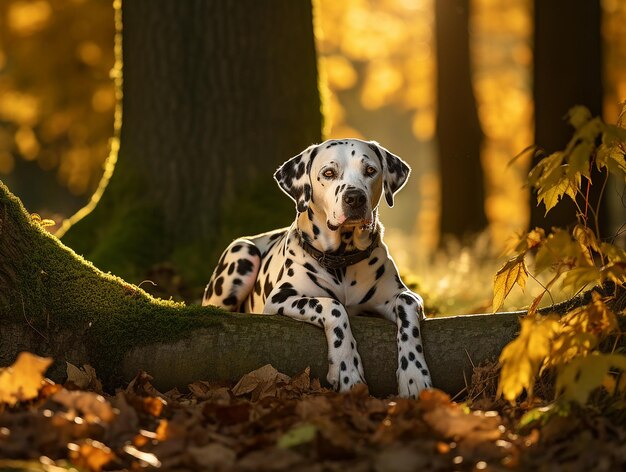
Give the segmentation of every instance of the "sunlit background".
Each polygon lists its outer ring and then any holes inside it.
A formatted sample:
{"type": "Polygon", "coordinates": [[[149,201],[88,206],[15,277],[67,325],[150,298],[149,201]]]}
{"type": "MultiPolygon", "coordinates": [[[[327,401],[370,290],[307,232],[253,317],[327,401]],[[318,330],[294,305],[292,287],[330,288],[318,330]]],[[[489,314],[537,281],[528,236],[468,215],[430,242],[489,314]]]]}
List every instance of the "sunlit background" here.
{"type": "MultiPolygon", "coordinates": [[[[472,84],[484,140],[480,159],[485,177],[485,210],[489,224],[486,232],[475,239],[468,248],[455,241],[446,243],[442,257],[439,231],[440,191],[436,138],[436,54],[434,0],[316,0],[315,23],[327,137],[358,137],[376,140],[412,164],[412,177],[393,210],[383,209],[387,240],[403,272],[428,273],[419,280],[434,293],[450,295],[451,287],[475,269],[471,260],[497,254],[515,233],[525,229],[529,221],[529,195],[523,184],[530,162],[527,156],[507,165],[514,156],[533,142],[533,2],[529,0],[471,0],[470,5],[469,38],[472,84]]],[[[83,206],[99,182],[113,131],[115,96],[110,72],[113,66],[114,13],[111,0],[3,0],[0,4],[0,178],[33,210],[58,222],[83,206]]],[[[603,0],[604,119],[615,122],[618,102],[626,96],[626,1],[603,0]]],[[[471,297],[476,307],[489,298],[490,286],[471,297]]]]}

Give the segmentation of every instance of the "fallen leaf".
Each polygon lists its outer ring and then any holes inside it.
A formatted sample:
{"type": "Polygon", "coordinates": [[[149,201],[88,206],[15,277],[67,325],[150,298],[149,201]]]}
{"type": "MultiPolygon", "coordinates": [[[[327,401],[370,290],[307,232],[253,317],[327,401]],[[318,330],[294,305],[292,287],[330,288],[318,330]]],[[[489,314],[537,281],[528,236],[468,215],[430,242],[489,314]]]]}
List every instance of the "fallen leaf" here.
{"type": "Polygon", "coordinates": [[[284,374],[280,373],[270,364],[267,364],[262,367],[243,376],[237,384],[233,387],[232,392],[235,396],[240,396],[251,393],[252,402],[267,397],[276,396],[278,382],[287,383],[291,379],[284,374]]]}
{"type": "Polygon", "coordinates": [[[80,368],[66,361],[67,366],[66,370],[67,374],[67,381],[71,382],[80,389],[85,389],[92,390],[98,393],[103,393],[102,385],[96,374],[95,369],[91,366],[87,364],[80,368]]]}
{"type": "Polygon", "coordinates": [[[44,374],[52,362],[52,358],[43,358],[27,352],[21,352],[13,365],[0,370],[0,403],[6,403],[11,406],[15,405],[17,402],[30,400],[36,397],[42,387],[42,383],[44,378],[44,374]]]}
{"type": "Polygon", "coordinates": [[[94,422],[101,421],[110,423],[116,416],[111,405],[102,396],[92,392],[74,391],[70,391],[63,389],[51,396],[52,400],[68,408],[80,412],[87,422],[94,422]]]}
{"type": "Polygon", "coordinates": [[[76,466],[87,469],[93,472],[100,472],[105,465],[116,457],[109,447],[100,442],[89,439],[67,444],[69,452],[69,457],[76,466]]]}
{"type": "Polygon", "coordinates": [[[317,428],[311,424],[302,424],[294,427],[280,437],[276,445],[280,448],[289,448],[296,447],[303,444],[309,443],[315,439],[317,434],[317,428]]]}

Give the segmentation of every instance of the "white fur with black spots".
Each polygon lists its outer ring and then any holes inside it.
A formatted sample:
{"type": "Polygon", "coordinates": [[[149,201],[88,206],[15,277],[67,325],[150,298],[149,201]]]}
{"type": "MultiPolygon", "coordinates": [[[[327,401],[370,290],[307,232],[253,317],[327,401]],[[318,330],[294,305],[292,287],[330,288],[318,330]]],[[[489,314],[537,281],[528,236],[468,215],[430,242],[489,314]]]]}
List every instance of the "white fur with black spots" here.
{"type": "Polygon", "coordinates": [[[382,238],[384,229],[378,219],[378,206],[383,193],[387,203],[392,207],[394,195],[405,183],[410,171],[408,165],[377,143],[354,139],[332,140],[312,146],[284,163],[275,173],[275,178],[283,191],[296,202],[297,217],[290,227],[254,236],[237,239],[225,250],[205,290],[203,305],[216,305],[228,310],[283,315],[321,327],[327,337],[329,369],[327,380],[338,391],[348,391],[355,383],[366,382],[356,342],[350,329],[349,316],[367,313],[379,315],[397,325],[398,364],[397,375],[399,396],[416,397],[421,390],[432,386],[421,343],[420,321],[423,317],[423,300],[405,286],[382,238]]]}

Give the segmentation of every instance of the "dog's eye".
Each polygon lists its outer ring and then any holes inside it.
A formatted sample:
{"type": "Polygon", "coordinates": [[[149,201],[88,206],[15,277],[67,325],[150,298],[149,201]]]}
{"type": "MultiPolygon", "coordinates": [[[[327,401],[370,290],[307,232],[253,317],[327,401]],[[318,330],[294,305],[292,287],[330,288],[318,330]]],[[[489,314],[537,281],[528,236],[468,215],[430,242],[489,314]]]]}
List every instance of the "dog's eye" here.
{"type": "Polygon", "coordinates": [[[365,174],[368,176],[373,176],[377,172],[376,168],[372,167],[373,166],[368,166],[365,171],[365,174]]]}
{"type": "Polygon", "coordinates": [[[323,172],[323,175],[328,178],[332,178],[336,176],[336,174],[334,170],[332,169],[328,169],[323,172]]]}

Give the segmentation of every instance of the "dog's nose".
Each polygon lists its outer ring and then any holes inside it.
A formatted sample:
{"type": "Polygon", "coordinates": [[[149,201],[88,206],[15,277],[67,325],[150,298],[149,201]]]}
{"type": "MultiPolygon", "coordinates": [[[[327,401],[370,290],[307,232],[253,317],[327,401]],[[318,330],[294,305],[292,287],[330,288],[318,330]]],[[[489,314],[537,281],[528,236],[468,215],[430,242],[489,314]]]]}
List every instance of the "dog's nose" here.
{"type": "Polygon", "coordinates": [[[361,207],[365,204],[366,200],[366,194],[361,190],[356,189],[352,190],[349,190],[344,193],[343,198],[344,203],[353,209],[357,209],[361,207]]]}

